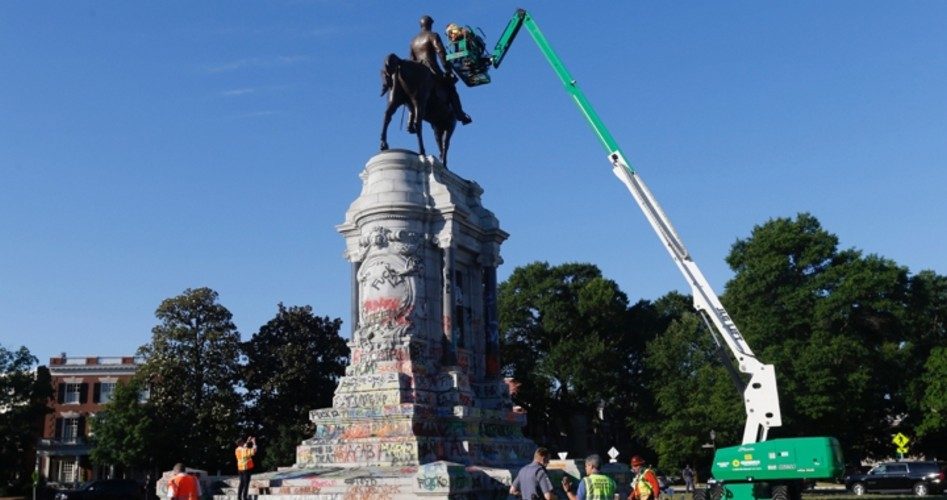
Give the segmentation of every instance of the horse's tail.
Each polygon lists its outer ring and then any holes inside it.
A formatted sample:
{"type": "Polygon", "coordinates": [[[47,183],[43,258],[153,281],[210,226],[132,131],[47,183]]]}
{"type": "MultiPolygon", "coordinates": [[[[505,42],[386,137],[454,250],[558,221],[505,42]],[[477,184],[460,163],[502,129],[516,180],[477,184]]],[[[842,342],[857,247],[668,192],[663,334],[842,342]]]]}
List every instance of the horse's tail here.
{"type": "Polygon", "coordinates": [[[393,79],[394,75],[400,67],[401,59],[393,53],[390,53],[386,58],[381,72],[382,80],[382,90],[381,95],[383,95],[391,89],[394,85],[393,79]]]}

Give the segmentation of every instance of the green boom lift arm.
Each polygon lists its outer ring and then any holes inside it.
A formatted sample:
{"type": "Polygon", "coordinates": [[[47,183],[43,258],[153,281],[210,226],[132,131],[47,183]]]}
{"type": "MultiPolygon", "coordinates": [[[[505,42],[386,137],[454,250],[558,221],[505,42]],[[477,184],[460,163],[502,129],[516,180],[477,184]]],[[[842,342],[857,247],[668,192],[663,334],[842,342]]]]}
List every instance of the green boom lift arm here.
{"type": "Polygon", "coordinates": [[[592,128],[606,152],[614,174],[626,185],[652,227],[691,287],[695,307],[709,328],[719,347],[721,338],[736,360],[739,371],[749,376],[749,382],[744,384],[742,376],[734,375],[734,379],[739,384],[744,396],[747,418],[742,443],[752,443],[766,440],[769,428],[781,426],[781,418],[774,367],[758,360],[689,253],[663,210],[638,174],[629,164],[619,146],[578,85],[528,12],[519,8],[511,19],[496,45],[491,59],[494,67],[499,67],[521,27],[525,27],[592,128]]]}
{"type": "Polygon", "coordinates": [[[691,287],[695,307],[719,346],[726,345],[744,376],[738,375],[727,356],[722,356],[736,383],[742,389],[747,419],[741,445],[716,449],[712,472],[733,498],[799,498],[805,479],[838,477],[843,469],[841,450],[837,440],[830,437],[808,437],[767,440],[768,429],[782,425],[774,366],[758,360],[684,245],[667,216],[641,178],[629,164],[617,143],[528,12],[518,8],[497,42],[491,56],[485,57],[482,50],[478,54],[456,51],[448,57],[457,69],[465,57],[471,62],[464,66],[468,69],[478,66],[472,79],[476,84],[489,83],[488,66],[499,67],[521,28],[526,28],[604,147],[613,172],[629,190],[648,221],[691,287]]]}

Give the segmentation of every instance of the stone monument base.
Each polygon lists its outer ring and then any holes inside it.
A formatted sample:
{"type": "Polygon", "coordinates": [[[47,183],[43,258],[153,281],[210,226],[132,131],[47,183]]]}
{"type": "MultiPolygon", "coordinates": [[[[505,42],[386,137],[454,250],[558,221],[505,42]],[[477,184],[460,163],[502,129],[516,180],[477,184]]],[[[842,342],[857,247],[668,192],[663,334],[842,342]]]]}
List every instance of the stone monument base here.
{"type": "MultiPolygon", "coordinates": [[[[450,462],[438,461],[419,466],[387,467],[331,467],[289,468],[275,472],[253,474],[248,493],[256,500],[354,500],[463,499],[507,499],[512,478],[519,468],[494,468],[475,466],[467,466],[450,462]]],[[[236,498],[238,478],[227,479],[223,492],[214,495],[215,500],[224,500],[236,498]]]]}
{"type": "MultiPolygon", "coordinates": [[[[255,500],[370,500],[446,499],[455,500],[507,499],[510,486],[520,467],[496,468],[480,466],[467,466],[451,462],[439,461],[418,466],[384,467],[332,467],[286,468],[281,471],[253,474],[248,494],[255,500]]],[[[563,476],[570,476],[575,488],[584,473],[584,460],[552,460],[546,468],[554,488],[554,497],[562,499],[567,498],[560,486],[563,476]]],[[[619,463],[602,464],[601,472],[613,478],[618,484],[617,497],[622,500],[628,498],[630,484],[633,474],[627,465],[619,463]]],[[[214,500],[230,500],[236,498],[238,478],[208,478],[205,487],[215,491],[214,500]]],[[[163,499],[166,489],[159,489],[159,494],[163,499]]]]}

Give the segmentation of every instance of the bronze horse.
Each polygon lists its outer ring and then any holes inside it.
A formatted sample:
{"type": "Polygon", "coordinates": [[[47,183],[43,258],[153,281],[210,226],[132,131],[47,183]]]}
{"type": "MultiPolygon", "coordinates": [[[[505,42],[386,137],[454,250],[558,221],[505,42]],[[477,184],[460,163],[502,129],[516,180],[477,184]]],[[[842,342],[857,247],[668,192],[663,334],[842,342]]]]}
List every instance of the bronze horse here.
{"type": "Polygon", "coordinates": [[[441,163],[446,167],[448,151],[451,137],[456,127],[457,119],[442,83],[437,81],[437,76],[427,67],[417,62],[401,59],[394,54],[388,54],[382,70],[382,95],[388,93],[387,105],[384,116],[380,149],[386,151],[389,147],[387,141],[387,130],[393,114],[397,108],[403,105],[409,106],[409,115],[408,132],[417,134],[420,155],[425,154],[422,136],[422,121],[426,121],[432,126],[439,150],[441,163]]]}

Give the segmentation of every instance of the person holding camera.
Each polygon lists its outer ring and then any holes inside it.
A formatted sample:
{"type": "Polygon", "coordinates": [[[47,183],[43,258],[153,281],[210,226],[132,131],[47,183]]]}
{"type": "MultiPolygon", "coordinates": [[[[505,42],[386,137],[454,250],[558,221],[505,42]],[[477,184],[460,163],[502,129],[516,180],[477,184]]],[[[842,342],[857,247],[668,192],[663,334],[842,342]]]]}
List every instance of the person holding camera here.
{"type": "Polygon", "coordinates": [[[248,493],[251,474],[254,467],[253,458],[256,451],[256,447],[255,438],[251,436],[245,439],[241,438],[236,441],[236,446],[235,453],[239,478],[238,493],[237,500],[245,500],[249,498],[248,493]]]}

